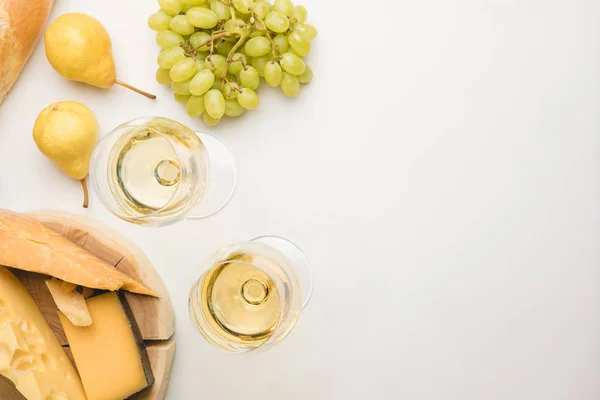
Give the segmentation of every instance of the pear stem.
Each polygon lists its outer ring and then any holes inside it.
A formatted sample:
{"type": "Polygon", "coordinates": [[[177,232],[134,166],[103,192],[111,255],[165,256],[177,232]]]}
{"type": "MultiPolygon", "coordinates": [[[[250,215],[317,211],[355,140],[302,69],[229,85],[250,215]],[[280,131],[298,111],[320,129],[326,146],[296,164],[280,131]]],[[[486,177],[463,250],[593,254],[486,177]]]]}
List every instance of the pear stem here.
{"type": "Polygon", "coordinates": [[[80,180],[83,189],[84,195],[84,199],[83,206],[84,208],[88,208],[89,202],[88,190],[87,185],[86,178],[84,178],[80,180]]]}
{"type": "Polygon", "coordinates": [[[151,99],[156,99],[156,96],[154,95],[141,90],[126,83],[116,79],[115,83],[131,90],[144,96],[151,99]]]}

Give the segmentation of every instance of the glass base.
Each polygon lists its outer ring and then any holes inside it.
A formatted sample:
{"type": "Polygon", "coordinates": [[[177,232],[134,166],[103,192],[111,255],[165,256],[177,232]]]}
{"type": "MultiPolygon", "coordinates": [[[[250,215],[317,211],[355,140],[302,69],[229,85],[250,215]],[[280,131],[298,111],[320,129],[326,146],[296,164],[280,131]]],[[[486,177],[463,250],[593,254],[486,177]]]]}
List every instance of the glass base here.
{"type": "Polygon", "coordinates": [[[305,308],[309,301],[312,295],[314,284],[314,277],[311,265],[305,253],[293,242],[287,239],[277,236],[261,236],[251,240],[251,241],[263,243],[278,250],[292,262],[298,274],[302,287],[302,293],[303,297],[302,302],[302,308],[305,308]]]}
{"type": "Polygon", "coordinates": [[[212,135],[202,132],[195,132],[203,143],[205,147],[208,158],[208,169],[207,186],[203,197],[198,205],[186,218],[193,219],[204,218],[215,214],[228,204],[234,194],[237,183],[237,171],[235,162],[233,157],[229,150],[223,142],[212,135]]]}

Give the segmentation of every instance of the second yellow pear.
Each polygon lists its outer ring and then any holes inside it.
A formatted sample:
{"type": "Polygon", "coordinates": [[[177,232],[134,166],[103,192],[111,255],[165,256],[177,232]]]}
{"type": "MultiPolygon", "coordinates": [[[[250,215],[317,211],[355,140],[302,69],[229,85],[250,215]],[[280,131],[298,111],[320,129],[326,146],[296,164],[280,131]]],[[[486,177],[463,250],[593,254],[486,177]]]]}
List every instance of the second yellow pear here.
{"type": "Polygon", "coordinates": [[[112,87],[115,83],[124,86],[150,98],[156,97],[117,80],[110,36],[102,24],[96,19],[86,14],[78,13],[69,13],[58,17],[47,29],[44,36],[46,54],[50,63],[59,74],[70,80],[82,82],[102,88],[112,87]]]}

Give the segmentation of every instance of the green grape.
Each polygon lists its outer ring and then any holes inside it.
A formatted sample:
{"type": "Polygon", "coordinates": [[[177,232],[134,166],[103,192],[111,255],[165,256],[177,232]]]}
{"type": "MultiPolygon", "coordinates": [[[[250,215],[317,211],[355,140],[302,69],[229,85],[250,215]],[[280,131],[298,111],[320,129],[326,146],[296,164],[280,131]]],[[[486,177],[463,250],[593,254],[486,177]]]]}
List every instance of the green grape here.
{"type": "Polygon", "coordinates": [[[300,5],[294,7],[294,17],[296,21],[296,22],[301,24],[305,22],[307,18],[307,10],[304,6],[300,5]]]}
{"type": "Polygon", "coordinates": [[[296,97],[300,91],[299,82],[297,77],[288,73],[284,72],[281,83],[281,88],[284,94],[289,97],[296,97]]]}
{"type": "Polygon", "coordinates": [[[219,20],[228,20],[231,18],[231,14],[228,6],[225,5],[222,1],[218,0],[211,0],[210,3],[210,8],[217,16],[219,20]]]}
{"type": "Polygon", "coordinates": [[[199,72],[203,70],[207,69],[205,63],[204,59],[200,58],[195,58],[196,67],[196,71],[199,72]]]}
{"type": "Polygon", "coordinates": [[[288,73],[294,75],[301,75],[305,70],[305,64],[303,60],[297,55],[289,53],[284,53],[280,62],[281,66],[288,73]]]}
{"type": "Polygon", "coordinates": [[[220,119],[224,115],[225,109],[225,99],[222,93],[215,89],[210,89],[204,96],[204,102],[206,111],[212,118],[216,119],[220,119]]]}
{"type": "Polygon", "coordinates": [[[157,33],[156,38],[157,43],[161,48],[165,49],[173,47],[178,46],[183,42],[183,37],[176,33],[169,30],[162,30],[157,33]]]}
{"type": "Polygon", "coordinates": [[[293,17],[294,13],[294,8],[293,3],[289,0],[275,0],[274,4],[272,8],[273,10],[278,11],[289,17],[293,17]]]}
{"type": "Polygon", "coordinates": [[[246,56],[240,53],[234,53],[232,57],[232,62],[229,64],[228,71],[229,74],[235,75],[239,74],[242,69],[244,64],[246,64],[246,56]]]}
{"type": "Polygon", "coordinates": [[[210,44],[208,43],[201,46],[204,42],[205,43],[210,40],[211,35],[205,32],[196,32],[191,35],[189,39],[189,41],[192,47],[197,50],[204,51],[208,51],[210,48],[210,44]]]}
{"type": "Polygon", "coordinates": [[[276,50],[279,54],[283,54],[287,52],[289,48],[289,43],[287,35],[279,34],[273,38],[273,43],[276,50]]]}
{"type": "Polygon", "coordinates": [[[281,33],[286,32],[289,28],[289,24],[290,26],[289,20],[287,16],[281,12],[277,11],[270,11],[265,18],[265,22],[268,28],[272,31],[277,33],[281,33]]]}
{"type": "Polygon", "coordinates": [[[260,78],[258,73],[255,68],[251,66],[247,66],[246,68],[241,71],[239,75],[240,77],[240,81],[243,87],[255,90],[257,89],[260,83],[260,78]]]}
{"type": "Polygon", "coordinates": [[[174,97],[175,99],[178,103],[183,104],[185,105],[191,96],[189,95],[184,95],[176,94],[175,92],[174,97]]]}
{"type": "Polygon", "coordinates": [[[185,80],[187,81],[179,82],[171,82],[171,89],[172,89],[174,93],[182,95],[189,95],[192,93],[189,91],[189,87],[191,80],[185,80]]]}
{"type": "Polygon", "coordinates": [[[172,83],[171,82],[170,73],[168,69],[163,69],[159,68],[156,72],[156,81],[160,84],[164,85],[172,83]]]}
{"type": "Polygon", "coordinates": [[[207,0],[180,0],[185,4],[195,6],[201,5],[207,2],[207,0]]]}
{"type": "Polygon", "coordinates": [[[267,1],[263,0],[259,0],[257,1],[256,1],[253,9],[255,14],[258,18],[263,19],[266,17],[270,10],[271,6],[267,1]]]}
{"type": "Polygon", "coordinates": [[[207,57],[208,57],[209,53],[210,52],[204,52],[200,51],[202,52],[196,52],[196,57],[195,55],[196,60],[200,60],[204,62],[207,57]]]}
{"type": "Polygon", "coordinates": [[[256,29],[250,33],[249,38],[260,37],[258,36],[263,36],[265,35],[265,31],[269,28],[264,27],[263,29],[262,24],[260,21],[255,21],[254,25],[254,29],[256,29]]]}
{"type": "Polygon", "coordinates": [[[297,24],[294,29],[302,34],[310,41],[314,40],[315,39],[317,35],[317,31],[315,27],[313,25],[309,24],[297,24]]]}
{"type": "Polygon", "coordinates": [[[230,42],[224,42],[220,44],[219,45],[217,49],[217,53],[222,55],[224,56],[228,56],[229,52],[230,52],[234,45],[234,43],[230,42]]]}
{"type": "Polygon", "coordinates": [[[148,20],[148,24],[149,28],[156,31],[160,31],[164,30],[169,29],[169,24],[172,17],[163,11],[159,11],[149,16],[148,20]]]}
{"type": "Polygon", "coordinates": [[[249,14],[250,12],[250,8],[254,6],[254,0],[232,0],[232,3],[236,10],[243,14],[249,14]]]}
{"type": "Polygon", "coordinates": [[[311,47],[309,40],[301,32],[295,31],[288,36],[289,43],[292,48],[299,56],[304,57],[310,53],[311,47]]]}
{"type": "Polygon", "coordinates": [[[310,82],[312,80],[313,76],[313,72],[311,68],[307,65],[306,66],[305,71],[299,76],[298,77],[298,81],[301,83],[306,84],[310,82]]]}
{"type": "Polygon", "coordinates": [[[240,89],[239,85],[235,82],[226,82],[221,90],[222,94],[224,95],[225,99],[232,99],[236,98],[240,89]]]}
{"type": "Polygon", "coordinates": [[[208,69],[204,69],[196,74],[192,79],[189,86],[190,93],[196,96],[200,96],[204,94],[209,90],[210,90],[215,80],[214,74],[208,69]]]}
{"type": "Polygon", "coordinates": [[[172,67],[170,71],[170,75],[171,79],[175,82],[182,82],[191,79],[195,75],[196,71],[196,64],[194,59],[190,58],[186,58],[178,62],[172,67]]]}
{"type": "Polygon", "coordinates": [[[238,95],[237,99],[240,105],[246,109],[251,110],[257,108],[259,104],[259,100],[258,96],[254,90],[247,88],[242,88],[238,95]]]}
{"type": "Polygon", "coordinates": [[[179,14],[182,10],[183,5],[182,4],[180,0],[158,0],[159,5],[161,9],[161,10],[170,15],[174,16],[179,14]]]}
{"type": "Polygon", "coordinates": [[[197,117],[201,115],[205,111],[204,100],[204,96],[190,96],[187,102],[186,107],[186,111],[189,116],[193,117],[197,117]]]}
{"type": "Polygon", "coordinates": [[[216,77],[222,77],[227,74],[228,65],[226,57],[218,54],[214,54],[206,58],[205,64],[207,68],[213,72],[216,77]]]}
{"type": "Polygon", "coordinates": [[[229,33],[234,33],[240,35],[241,35],[246,28],[246,22],[241,19],[237,18],[235,20],[231,19],[226,22],[224,26],[225,31],[229,33]]]}
{"type": "Polygon", "coordinates": [[[245,45],[245,50],[248,55],[252,57],[256,57],[261,56],[268,54],[271,50],[271,45],[269,39],[263,36],[255,37],[247,41],[245,45]]]}
{"type": "Polygon", "coordinates": [[[207,112],[204,112],[202,115],[204,123],[208,126],[211,127],[216,126],[220,121],[220,119],[216,119],[211,117],[207,112]]]}
{"type": "Polygon", "coordinates": [[[294,55],[298,55],[293,48],[290,47],[287,52],[294,55]]]}
{"type": "Polygon", "coordinates": [[[187,15],[188,20],[193,26],[205,29],[209,29],[214,27],[218,22],[218,17],[214,12],[209,9],[200,7],[195,7],[188,10],[187,15]]]}
{"type": "Polygon", "coordinates": [[[212,86],[211,85],[211,89],[220,90],[223,86],[224,82],[223,79],[219,78],[216,78],[212,86]]]}
{"type": "Polygon", "coordinates": [[[260,57],[256,57],[251,59],[251,65],[255,68],[258,73],[260,77],[264,77],[264,70],[266,65],[269,61],[269,57],[267,56],[262,56],[260,57]]]}
{"type": "Polygon", "coordinates": [[[189,22],[185,15],[177,15],[172,18],[170,22],[170,27],[172,31],[181,35],[191,35],[195,30],[194,26],[189,22]]]}
{"type": "Polygon", "coordinates": [[[245,112],[245,110],[240,104],[237,99],[226,99],[225,102],[225,115],[232,117],[237,117],[241,115],[245,112]]]}
{"type": "Polygon", "coordinates": [[[186,58],[184,51],[181,47],[177,46],[179,47],[174,47],[167,49],[162,50],[159,55],[157,61],[160,68],[165,69],[171,69],[177,62],[186,58]]]}
{"type": "Polygon", "coordinates": [[[282,69],[279,63],[274,61],[271,61],[265,66],[264,77],[267,84],[273,87],[276,87],[280,85],[282,79],[283,73],[282,69]]]}

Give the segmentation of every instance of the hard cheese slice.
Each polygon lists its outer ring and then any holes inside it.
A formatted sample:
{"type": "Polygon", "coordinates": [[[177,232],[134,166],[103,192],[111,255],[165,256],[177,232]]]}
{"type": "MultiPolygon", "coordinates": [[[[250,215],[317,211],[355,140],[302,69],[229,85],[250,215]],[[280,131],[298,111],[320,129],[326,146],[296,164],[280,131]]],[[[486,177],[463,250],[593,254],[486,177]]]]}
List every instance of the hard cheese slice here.
{"type": "Polygon", "coordinates": [[[83,383],[88,400],[120,400],[128,397],[153,384],[154,380],[145,346],[134,318],[128,305],[122,293],[111,292],[87,299],[88,306],[93,322],[91,326],[85,327],[74,326],[60,311],[59,316],[67,337],[75,362],[83,383]]]}
{"type": "Polygon", "coordinates": [[[113,291],[121,289],[136,293],[159,297],[156,293],[144,285],[121,272],[102,260],[78,246],[34,219],[4,210],[0,210],[0,264],[18,269],[52,276],[67,282],[86,287],[113,291]]]}
{"type": "Polygon", "coordinates": [[[0,374],[12,381],[18,390],[29,400],[65,399],[74,400],[86,400],[85,394],[80,379],[53,333],[30,295],[20,281],[6,269],[0,266],[0,374]]]}
{"type": "Polygon", "coordinates": [[[67,316],[72,323],[77,326],[88,326],[92,324],[92,319],[88,309],[87,304],[83,295],[75,290],[65,293],[62,289],[64,282],[54,278],[45,282],[58,308],[63,314],[67,316]]]}

